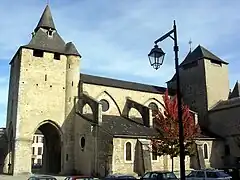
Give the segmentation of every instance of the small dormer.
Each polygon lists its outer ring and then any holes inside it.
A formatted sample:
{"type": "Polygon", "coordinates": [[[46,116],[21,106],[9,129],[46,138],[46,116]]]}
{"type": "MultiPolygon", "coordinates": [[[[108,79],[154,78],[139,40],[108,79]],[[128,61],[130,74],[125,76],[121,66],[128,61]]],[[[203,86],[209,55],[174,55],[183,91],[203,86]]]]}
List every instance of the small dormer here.
{"type": "Polygon", "coordinates": [[[54,31],[50,28],[47,32],[48,37],[53,37],[53,33],[54,31]]]}

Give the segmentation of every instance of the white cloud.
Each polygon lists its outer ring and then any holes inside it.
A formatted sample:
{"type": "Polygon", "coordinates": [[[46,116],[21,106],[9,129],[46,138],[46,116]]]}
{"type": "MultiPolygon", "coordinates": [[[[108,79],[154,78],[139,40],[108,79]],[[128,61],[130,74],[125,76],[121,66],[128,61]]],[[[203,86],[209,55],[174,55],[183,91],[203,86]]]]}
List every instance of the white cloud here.
{"type": "MultiPolygon", "coordinates": [[[[107,0],[97,1],[93,0],[83,1],[64,1],[52,1],[50,5],[57,29],[65,40],[74,42],[82,56],[81,67],[85,73],[92,72],[97,72],[111,76],[131,80],[131,76],[139,77],[139,82],[149,80],[150,84],[155,84],[164,85],[164,82],[170,79],[174,72],[174,65],[172,43],[170,39],[160,43],[166,54],[164,65],[157,72],[150,67],[147,56],[153,45],[153,41],[171,29],[173,20],[176,19],[177,23],[180,51],[180,62],[185,56],[189,50],[188,42],[191,37],[194,47],[200,44],[207,48],[215,50],[218,54],[218,48],[222,46],[221,53],[221,57],[229,62],[237,63],[235,54],[238,54],[238,50],[230,47],[225,47],[224,41],[228,40],[233,42],[232,45],[236,47],[236,36],[240,29],[237,23],[240,19],[239,8],[240,2],[236,1],[213,0],[191,1],[161,1],[157,0],[147,1],[143,0],[133,1],[126,0],[118,1],[107,0]]],[[[0,10],[0,22],[1,26],[0,33],[0,59],[10,60],[20,45],[25,44],[30,40],[30,35],[38,21],[45,5],[45,1],[36,1],[24,0],[20,1],[6,0],[1,3],[0,10]]],[[[7,85],[0,86],[0,97],[6,96],[7,92],[7,85]]],[[[4,82],[6,77],[0,77],[0,84],[4,82]]],[[[6,98],[0,101],[0,105],[6,103],[6,98]]],[[[230,77],[237,79],[238,75],[230,75],[230,77]]]]}

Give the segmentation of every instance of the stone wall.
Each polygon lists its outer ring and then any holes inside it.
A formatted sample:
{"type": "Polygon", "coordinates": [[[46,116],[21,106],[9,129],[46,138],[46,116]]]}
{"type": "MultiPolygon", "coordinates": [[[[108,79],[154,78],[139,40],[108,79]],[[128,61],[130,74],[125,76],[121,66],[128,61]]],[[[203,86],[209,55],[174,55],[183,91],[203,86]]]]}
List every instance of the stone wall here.
{"type": "MultiPolygon", "coordinates": [[[[103,116],[104,114],[115,115],[120,115],[123,111],[126,102],[126,98],[130,97],[133,100],[139,103],[147,106],[152,102],[156,103],[157,104],[159,108],[163,109],[161,104],[159,102],[163,103],[162,94],[153,93],[136,91],[132,90],[117,88],[104,86],[89,84],[84,83],[83,86],[83,92],[85,92],[92,97],[99,101],[102,99],[106,99],[109,102],[110,106],[109,110],[105,112],[103,112],[103,116]]],[[[133,110],[129,113],[133,116],[139,116],[138,112],[133,110]]]]}
{"type": "MultiPolygon", "coordinates": [[[[113,149],[114,147],[113,156],[113,173],[119,173],[128,174],[136,176],[139,174],[135,171],[137,165],[136,162],[136,158],[140,158],[135,156],[136,154],[135,150],[136,152],[137,139],[125,138],[114,138],[113,141],[113,149]],[[128,141],[132,144],[132,161],[126,161],[125,154],[125,146],[128,141]]],[[[157,160],[152,160],[152,153],[150,152],[151,163],[151,167],[153,171],[156,170],[167,170],[171,171],[172,167],[172,162],[170,156],[162,156],[157,158],[157,160]]],[[[174,171],[178,171],[180,170],[179,165],[179,157],[175,157],[177,158],[174,158],[174,171]]],[[[190,170],[190,159],[187,155],[185,159],[186,170],[190,170]]]]}
{"type": "MultiPolygon", "coordinates": [[[[12,67],[14,70],[11,75],[9,99],[9,103],[13,101],[14,103],[8,106],[8,120],[12,119],[15,143],[14,147],[15,149],[14,154],[14,174],[26,172],[31,172],[31,144],[33,136],[36,130],[44,121],[49,120],[56,124],[57,126],[61,127],[65,125],[65,105],[66,83],[66,76],[67,58],[65,55],[61,55],[60,60],[54,60],[54,53],[44,52],[43,57],[33,57],[33,50],[23,48],[19,50],[18,59],[14,60],[12,67]],[[11,85],[15,83],[15,87],[11,85]],[[14,83],[11,82],[15,79],[14,83]],[[22,155],[26,153],[26,156],[22,155]]],[[[78,85],[78,78],[75,83],[75,88],[77,91],[78,85]]],[[[66,135],[71,132],[65,132],[66,135]]],[[[79,70],[75,73],[78,74],[79,70]]]]}
{"type": "MultiPolygon", "coordinates": [[[[237,163],[237,158],[239,158],[240,156],[240,149],[239,147],[240,143],[240,139],[239,132],[240,134],[239,123],[239,116],[240,108],[239,106],[235,106],[233,107],[214,111],[210,111],[209,116],[210,122],[211,120],[210,130],[216,134],[220,135],[224,137],[225,137],[225,141],[222,146],[222,153],[224,157],[225,163],[226,164],[222,166],[234,167],[237,163]],[[226,151],[226,148],[229,149],[229,155],[226,151]]],[[[234,99],[233,99],[229,101],[234,101],[234,99]]]]}
{"type": "MultiPolygon", "coordinates": [[[[207,114],[208,110],[220,100],[225,100],[228,98],[229,92],[228,66],[228,65],[224,64],[218,65],[213,63],[207,59],[199,59],[197,63],[188,68],[180,68],[180,76],[181,90],[183,95],[184,103],[190,106],[190,109],[198,113],[200,125],[207,127],[209,122],[208,123],[207,114]]],[[[169,88],[176,88],[176,81],[167,83],[169,88]]]]}

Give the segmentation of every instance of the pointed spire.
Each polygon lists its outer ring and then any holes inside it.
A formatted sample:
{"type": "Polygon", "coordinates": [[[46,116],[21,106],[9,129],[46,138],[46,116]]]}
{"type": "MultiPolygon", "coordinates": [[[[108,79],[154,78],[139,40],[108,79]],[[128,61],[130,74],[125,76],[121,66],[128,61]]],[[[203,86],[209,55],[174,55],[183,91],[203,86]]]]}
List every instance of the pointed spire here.
{"type": "Polygon", "coordinates": [[[56,30],[53,20],[49,6],[47,5],[45,8],[44,12],[43,13],[37,26],[34,31],[36,32],[39,28],[44,28],[49,29],[51,28],[52,30],[56,30]]]}

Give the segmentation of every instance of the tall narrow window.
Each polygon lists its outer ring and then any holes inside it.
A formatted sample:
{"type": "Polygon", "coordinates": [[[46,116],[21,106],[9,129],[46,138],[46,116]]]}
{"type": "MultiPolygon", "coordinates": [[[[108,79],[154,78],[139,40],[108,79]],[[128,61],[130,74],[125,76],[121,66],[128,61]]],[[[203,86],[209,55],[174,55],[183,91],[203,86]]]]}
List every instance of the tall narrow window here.
{"type": "Polygon", "coordinates": [[[72,87],[73,85],[73,80],[72,82],[72,87]]]}
{"type": "Polygon", "coordinates": [[[45,75],[45,81],[47,81],[47,75],[45,75]]]}
{"type": "Polygon", "coordinates": [[[42,155],[42,147],[38,147],[38,155],[42,155]]]}
{"type": "Polygon", "coordinates": [[[32,150],[32,154],[35,155],[35,147],[33,147],[32,150]]]}
{"type": "Polygon", "coordinates": [[[131,144],[132,143],[128,142],[126,144],[126,151],[125,149],[126,153],[125,151],[126,155],[126,161],[131,161],[132,159],[132,149],[131,144]]]}
{"type": "Polygon", "coordinates": [[[208,148],[207,144],[204,144],[204,159],[208,159],[208,148]]]}

